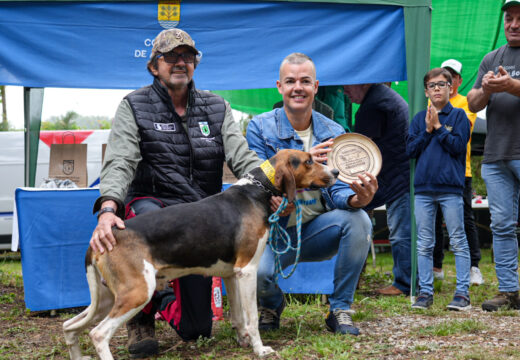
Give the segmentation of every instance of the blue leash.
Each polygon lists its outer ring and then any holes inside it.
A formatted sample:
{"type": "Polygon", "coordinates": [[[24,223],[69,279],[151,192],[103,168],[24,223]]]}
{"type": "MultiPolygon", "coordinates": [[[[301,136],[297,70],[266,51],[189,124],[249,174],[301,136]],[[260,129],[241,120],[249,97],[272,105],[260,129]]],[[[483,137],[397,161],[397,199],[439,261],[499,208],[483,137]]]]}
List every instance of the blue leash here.
{"type": "Polygon", "coordinates": [[[287,198],[283,197],[282,202],[276,212],[271,215],[268,220],[270,224],[270,229],[268,242],[275,256],[275,281],[277,281],[277,275],[280,274],[285,279],[289,278],[295,271],[299,261],[301,245],[302,208],[298,201],[295,201],[296,211],[296,220],[297,242],[296,248],[291,246],[291,240],[289,235],[285,229],[279,225],[279,214],[284,211],[288,204],[287,198]],[[290,250],[296,251],[296,255],[294,263],[290,272],[287,276],[283,273],[283,269],[281,265],[280,256],[288,252],[290,250]],[[284,242],[281,244],[285,245],[285,249],[281,250],[276,250],[279,248],[278,243],[279,241],[284,242]]]}

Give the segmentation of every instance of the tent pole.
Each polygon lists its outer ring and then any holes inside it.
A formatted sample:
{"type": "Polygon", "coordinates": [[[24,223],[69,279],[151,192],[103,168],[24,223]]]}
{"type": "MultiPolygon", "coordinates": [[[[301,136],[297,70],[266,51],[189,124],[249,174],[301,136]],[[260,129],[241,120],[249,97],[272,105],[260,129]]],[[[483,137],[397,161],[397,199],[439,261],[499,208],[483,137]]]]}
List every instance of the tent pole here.
{"type": "Polygon", "coordinates": [[[24,141],[25,145],[24,176],[24,186],[29,187],[34,187],[38,155],[39,137],[43,102],[44,88],[36,88],[24,87],[24,141]]]}
{"type": "MultiPolygon", "coordinates": [[[[409,120],[413,120],[413,115],[426,108],[427,104],[426,98],[423,91],[423,78],[425,73],[429,70],[430,64],[431,20],[432,11],[431,2],[429,2],[429,6],[409,7],[404,7],[405,27],[406,53],[408,88],[409,110],[409,120]]],[[[413,304],[415,300],[417,281],[417,235],[414,211],[414,183],[415,161],[411,159],[410,164],[410,205],[411,212],[410,216],[411,226],[411,283],[410,300],[413,304]]]]}

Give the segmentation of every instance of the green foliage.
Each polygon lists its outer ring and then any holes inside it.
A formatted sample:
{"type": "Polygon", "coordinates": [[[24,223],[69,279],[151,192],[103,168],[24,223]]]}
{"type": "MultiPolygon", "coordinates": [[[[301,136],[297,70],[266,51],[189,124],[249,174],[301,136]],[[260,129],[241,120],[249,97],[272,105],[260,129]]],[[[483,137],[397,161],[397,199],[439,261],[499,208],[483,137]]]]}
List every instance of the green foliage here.
{"type": "Polygon", "coordinates": [[[102,129],[111,129],[111,123],[108,119],[106,120],[98,120],[99,128],[102,129]]]}
{"type": "MultiPolygon", "coordinates": [[[[22,272],[21,268],[20,257],[19,253],[10,252],[6,252],[1,254],[0,259],[0,286],[23,286],[22,272]]],[[[6,302],[12,295],[8,294],[4,295],[0,298],[0,303],[6,302]]]]}
{"type": "Polygon", "coordinates": [[[17,295],[13,293],[10,293],[6,294],[0,295],[0,304],[3,304],[14,303],[16,296],[17,295]]]}
{"type": "Polygon", "coordinates": [[[78,117],[77,113],[73,111],[68,111],[65,115],[61,116],[57,122],[56,121],[56,126],[58,129],[67,130],[74,130],[78,128],[76,124],[75,123],[74,119],[78,117]]]}
{"type": "Polygon", "coordinates": [[[1,110],[0,115],[0,131],[7,131],[11,128],[10,127],[7,117],[6,111],[5,90],[5,85],[0,85],[0,98],[1,110]]]}
{"type": "Polygon", "coordinates": [[[81,129],[85,130],[96,129],[111,129],[111,120],[103,116],[82,116],[70,110],[66,115],[60,116],[53,116],[42,122],[41,127],[42,130],[60,130],[81,129]]]}
{"type": "Polygon", "coordinates": [[[472,185],[474,192],[478,195],[487,196],[487,192],[485,184],[481,176],[481,170],[482,160],[483,156],[471,156],[472,179],[472,185]]]}
{"type": "Polygon", "coordinates": [[[40,130],[57,130],[56,128],[56,124],[52,122],[48,121],[42,121],[41,123],[40,130]]]}
{"type": "Polygon", "coordinates": [[[41,125],[41,130],[76,130],[80,128],[75,124],[75,119],[79,116],[76,112],[72,111],[68,111],[65,115],[59,116],[56,120],[52,121],[43,121],[41,125]]]}
{"type": "Polygon", "coordinates": [[[246,135],[247,127],[249,123],[253,117],[253,115],[244,113],[244,115],[240,118],[239,122],[240,128],[244,136],[246,135]]]}

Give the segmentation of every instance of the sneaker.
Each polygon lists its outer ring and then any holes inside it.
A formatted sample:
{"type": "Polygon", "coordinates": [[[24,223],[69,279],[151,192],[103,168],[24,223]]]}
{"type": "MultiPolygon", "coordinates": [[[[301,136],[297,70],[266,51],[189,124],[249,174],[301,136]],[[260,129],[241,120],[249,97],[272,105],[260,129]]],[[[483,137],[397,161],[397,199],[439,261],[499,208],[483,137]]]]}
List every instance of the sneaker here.
{"type": "Polygon", "coordinates": [[[470,284],[475,285],[480,285],[484,283],[484,281],[481,273],[479,268],[477,267],[471,267],[470,272],[470,284]]]}
{"type": "Polygon", "coordinates": [[[158,354],[158,342],[155,338],[155,322],[154,315],[141,312],[129,321],[126,326],[128,331],[128,350],[132,358],[144,358],[158,354]]]}
{"type": "Polygon", "coordinates": [[[337,309],[328,313],[327,317],[325,321],[327,329],[332,332],[338,334],[344,334],[359,335],[359,329],[354,326],[351,316],[352,310],[345,310],[337,309]]]}
{"type": "Polygon", "coordinates": [[[280,325],[280,320],[281,314],[285,308],[286,304],[285,298],[283,298],[282,304],[275,310],[260,306],[259,309],[260,313],[259,324],[258,326],[259,330],[267,331],[279,329],[280,325]]]}
{"type": "Polygon", "coordinates": [[[452,301],[447,305],[447,309],[449,310],[456,311],[466,311],[472,308],[471,307],[469,296],[462,295],[460,294],[455,294],[455,295],[452,301]]]}
{"type": "Polygon", "coordinates": [[[429,294],[420,294],[417,298],[415,303],[411,306],[414,309],[428,309],[433,303],[433,295],[429,294]]]}
{"type": "Polygon", "coordinates": [[[444,273],[442,269],[437,268],[433,268],[433,274],[434,280],[444,280],[444,273]]]}
{"type": "Polygon", "coordinates": [[[520,310],[520,300],[518,291],[514,292],[501,292],[492,299],[486,301],[482,303],[482,309],[486,311],[497,311],[501,308],[508,309],[515,309],[520,310]]]}

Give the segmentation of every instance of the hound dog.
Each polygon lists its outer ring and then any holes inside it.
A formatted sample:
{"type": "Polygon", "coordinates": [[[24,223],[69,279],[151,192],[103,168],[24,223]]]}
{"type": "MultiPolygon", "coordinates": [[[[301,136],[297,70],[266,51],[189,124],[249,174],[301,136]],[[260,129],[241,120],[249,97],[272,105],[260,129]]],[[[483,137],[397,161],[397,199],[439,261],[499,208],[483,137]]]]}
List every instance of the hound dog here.
{"type": "Polygon", "coordinates": [[[225,191],[196,202],[176,205],[140,215],[126,221],[124,230],[112,228],[117,244],[111,252],[97,253],[89,248],[85,258],[86,272],[92,302],[82,313],[64,323],[63,328],[71,359],[82,359],[77,336],[91,323],[101,321],[89,334],[101,359],[113,359],[109,346],[109,341],[119,327],[132,318],[150,301],[155,290],[164,288],[168,280],[191,274],[210,276],[220,276],[224,279],[230,306],[230,318],[241,346],[252,345],[255,355],[264,356],[275,352],[271,347],[263,346],[258,329],[257,300],[256,296],[257,268],[269,234],[268,216],[272,213],[270,209],[270,199],[272,195],[286,194],[289,201],[294,200],[296,188],[318,188],[333,185],[338,174],[338,170],[330,170],[324,165],[314,162],[310,154],[296,150],[282,150],[225,191]]]}

